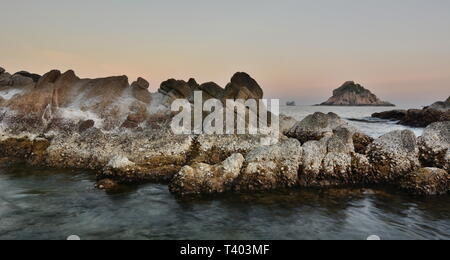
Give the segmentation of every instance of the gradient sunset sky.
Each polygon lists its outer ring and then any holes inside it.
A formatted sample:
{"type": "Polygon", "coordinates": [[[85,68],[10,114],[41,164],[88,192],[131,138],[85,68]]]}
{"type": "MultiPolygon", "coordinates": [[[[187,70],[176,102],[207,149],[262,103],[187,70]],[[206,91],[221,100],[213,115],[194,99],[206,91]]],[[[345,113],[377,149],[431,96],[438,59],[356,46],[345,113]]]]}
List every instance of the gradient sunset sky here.
{"type": "Polygon", "coordinates": [[[150,81],[152,91],[156,90],[161,82],[169,78],[187,79],[193,76],[199,82],[215,81],[224,87],[234,72],[245,71],[254,77],[264,89],[267,97],[295,99],[304,104],[314,104],[325,100],[331,96],[331,92],[347,80],[357,81],[371,90],[381,98],[395,103],[424,105],[447,98],[450,94],[450,0],[317,0],[313,1],[291,0],[231,0],[225,1],[203,0],[131,0],[127,1],[111,0],[76,1],[52,0],[7,1],[1,0],[0,65],[10,72],[24,70],[42,74],[54,68],[62,70],[74,69],[79,77],[99,77],[115,75],[128,75],[131,82],[140,75],[150,81]]]}

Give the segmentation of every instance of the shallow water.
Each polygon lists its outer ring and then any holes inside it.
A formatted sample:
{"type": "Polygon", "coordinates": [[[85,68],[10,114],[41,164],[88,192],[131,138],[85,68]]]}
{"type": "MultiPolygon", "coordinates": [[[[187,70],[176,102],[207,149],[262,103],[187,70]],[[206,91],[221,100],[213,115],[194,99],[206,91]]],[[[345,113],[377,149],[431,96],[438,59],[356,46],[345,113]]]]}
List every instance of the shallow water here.
{"type": "Polygon", "coordinates": [[[171,195],[165,185],[150,184],[132,188],[115,194],[108,194],[94,188],[95,181],[92,173],[80,171],[34,169],[19,166],[0,170],[0,239],[65,239],[71,235],[77,235],[84,239],[285,239],[365,239],[371,235],[377,235],[384,239],[450,239],[450,196],[429,199],[415,198],[402,193],[387,192],[383,190],[305,190],[287,191],[268,194],[254,194],[238,195],[228,194],[206,199],[180,200],[171,195]]]}
{"type": "Polygon", "coordinates": [[[333,112],[337,114],[342,118],[348,121],[352,125],[358,128],[362,132],[375,138],[392,131],[408,129],[414,132],[418,136],[422,135],[423,131],[423,128],[413,128],[399,125],[395,122],[386,120],[375,120],[370,116],[374,113],[398,109],[409,109],[406,107],[341,107],[319,106],[280,106],[280,112],[284,114],[292,117],[299,121],[303,119],[307,116],[316,112],[321,112],[326,113],[333,112]],[[366,121],[368,122],[359,122],[354,120],[366,121]]]}

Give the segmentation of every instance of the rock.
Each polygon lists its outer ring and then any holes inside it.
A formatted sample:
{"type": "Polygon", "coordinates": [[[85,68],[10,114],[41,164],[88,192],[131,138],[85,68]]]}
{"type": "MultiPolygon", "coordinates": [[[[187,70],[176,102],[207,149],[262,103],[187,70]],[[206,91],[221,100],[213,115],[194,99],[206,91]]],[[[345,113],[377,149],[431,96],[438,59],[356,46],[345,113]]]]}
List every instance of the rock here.
{"type": "Polygon", "coordinates": [[[5,69],[1,67],[0,68],[0,74],[3,74],[5,71],[5,69]]]}
{"type": "Polygon", "coordinates": [[[53,70],[45,74],[40,78],[35,87],[37,89],[38,89],[48,84],[55,83],[57,79],[61,76],[61,72],[58,70],[53,70]]]}
{"type": "Polygon", "coordinates": [[[287,136],[289,137],[298,139],[302,143],[312,140],[319,140],[326,136],[331,136],[333,131],[334,130],[339,127],[347,127],[351,129],[347,122],[339,118],[339,116],[333,113],[324,114],[320,112],[318,112],[308,116],[305,119],[298,123],[291,129],[287,132],[287,136]]]}
{"type": "Polygon", "coordinates": [[[450,122],[448,121],[446,122],[442,122],[434,123],[428,126],[421,137],[419,137],[420,157],[421,162],[426,166],[442,168],[450,172],[450,122]]]}
{"type": "Polygon", "coordinates": [[[354,184],[354,180],[352,174],[352,154],[354,153],[353,140],[353,132],[347,128],[343,127],[337,127],[331,136],[322,138],[320,141],[309,141],[302,146],[303,150],[303,156],[299,173],[299,182],[302,187],[320,187],[339,186],[349,184],[354,184]]]}
{"type": "Polygon", "coordinates": [[[372,114],[372,117],[377,118],[391,120],[398,120],[398,121],[402,120],[406,117],[407,111],[405,110],[391,110],[393,111],[388,111],[377,113],[372,114]]]}
{"type": "Polygon", "coordinates": [[[230,83],[226,87],[224,93],[224,99],[254,99],[258,100],[263,98],[263,94],[264,94],[262,89],[256,81],[246,73],[242,72],[237,72],[239,73],[234,74],[232,78],[230,83]]]}
{"type": "Polygon", "coordinates": [[[348,81],[339,88],[333,91],[333,95],[329,100],[321,104],[323,106],[396,106],[388,102],[382,101],[375,95],[360,85],[352,81],[348,81]]]}
{"type": "Polygon", "coordinates": [[[235,189],[241,191],[270,190],[293,187],[298,185],[298,174],[299,166],[302,156],[302,148],[298,140],[294,139],[287,139],[275,145],[259,147],[247,154],[245,166],[237,182],[235,189]]]}
{"type": "Polygon", "coordinates": [[[133,115],[129,115],[126,120],[122,125],[122,127],[127,128],[136,128],[140,125],[139,124],[143,123],[146,119],[145,115],[141,114],[131,114],[133,115]]]}
{"type": "Polygon", "coordinates": [[[147,90],[149,87],[149,82],[146,80],[140,77],[136,80],[138,81],[133,82],[131,85],[132,88],[137,87],[135,88],[140,88],[144,90],[147,90]]]}
{"type": "Polygon", "coordinates": [[[118,189],[119,185],[119,183],[112,179],[102,179],[96,182],[96,188],[103,190],[113,190],[118,189]]]}
{"type": "Polygon", "coordinates": [[[406,115],[404,119],[399,122],[399,124],[408,126],[417,127],[425,127],[435,122],[440,122],[442,116],[443,116],[444,112],[430,108],[425,109],[421,110],[416,109],[412,109],[408,110],[406,115]]]}
{"type": "Polygon", "coordinates": [[[160,87],[159,92],[165,94],[165,95],[169,95],[176,99],[186,99],[188,98],[192,95],[192,91],[193,92],[191,88],[186,82],[181,80],[169,79],[168,81],[162,82],[160,87]]]}
{"type": "Polygon", "coordinates": [[[437,122],[444,122],[450,120],[450,101],[448,100],[441,102],[437,102],[423,109],[398,110],[389,111],[378,113],[373,114],[372,117],[384,119],[394,120],[398,120],[399,124],[408,126],[417,127],[426,127],[431,124],[437,122]]]}
{"type": "Polygon", "coordinates": [[[220,86],[213,82],[206,82],[208,83],[204,83],[199,86],[199,90],[203,91],[203,100],[207,100],[213,98],[218,99],[222,99],[224,95],[224,89],[220,87],[220,86]]]}
{"type": "Polygon", "coordinates": [[[294,101],[290,101],[286,103],[286,106],[291,106],[295,107],[296,106],[296,102],[294,101]]]}
{"type": "Polygon", "coordinates": [[[26,71],[21,71],[17,72],[13,75],[20,75],[24,77],[31,78],[35,84],[36,83],[37,83],[41,77],[40,75],[32,73],[30,73],[26,71]]]}
{"type": "Polygon", "coordinates": [[[361,133],[355,133],[353,136],[353,141],[355,152],[361,154],[366,154],[367,149],[370,144],[373,143],[374,139],[371,137],[361,133]]]}
{"type": "Polygon", "coordinates": [[[193,90],[198,88],[200,86],[194,78],[190,78],[187,83],[193,90]]]}
{"type": "Polygon", "coordinates": [[[79,127],[78,129],[79,133],[82,133],[91,128],[95,126],[95,122],[92,120],[84,120],[79,123],[79,127]]]}
{"type": "Polygon", "coordinates": [[[14,87],[18,87],[23,86],[34,84],[34,82],[32,78],[26,77],[19,74],[16,74],[11,77],[10,85],[14,87]]]}
{"type": "Polygon", "coordinates": [[[437,102],[433,104],[428,107],[430,109],[439,110],[437,111],[445,112],[449,110],[450,110],[450,97],[445,101],[441,102],[437,102]]]}
{"type": "Polygon", "coordinates": [[[148,90],[149,86],[149,84],[146,80],[142,78],[138,78],[138,80],[132,83],[131,88],[133,97],[142,102],[146,104],[150,104],[152,100],[152,98],[151,94],[148,90]]]}
{"type": "Polygon", "coordinates": [[[7,86],[11,85],[10,84],[11,79],[11,75],[8,73],[5,72],[0,74],[0,87],[7,86]]]}
{"type": "Polygon", "coordinates": [[[401,180],[399,184],[400,188],[413,194],[418,195],[425,196],[444,195],[450,192],[450,174],[446,171],[441,169],[435,168],[422,168],[409,174],[401,180]]]}
{"type": "Polygon", "coordinates": [[[419,150],[415,134],[409,130],[402,131],[394,131],[382,136],[374,141],[368,148],[367,156],[374,170],[374,182],[379,183],[391,183],[403,177],[407,174],[415,170],[420,166],[419,157],[419,150]]]}
{"type": "Polygon", "coordinates": [[[299,122],[292,117],[281,114],[280,114],[279,118],[280,128],[280,132],[285,135],[299,122]]]}
{"type": "Polygon", "coordinates": [[[186,166],[181,169],[179,173],[175,175],[169,186],[170,191],[175,194],[182,196],[192,195],[207,194],[222,193],[231,190],[233,183],[239,175],[245,158],[240,154],[234,154],[220,164],[212,165],[201,163],[196,163],[190,166],[186,166]]]}

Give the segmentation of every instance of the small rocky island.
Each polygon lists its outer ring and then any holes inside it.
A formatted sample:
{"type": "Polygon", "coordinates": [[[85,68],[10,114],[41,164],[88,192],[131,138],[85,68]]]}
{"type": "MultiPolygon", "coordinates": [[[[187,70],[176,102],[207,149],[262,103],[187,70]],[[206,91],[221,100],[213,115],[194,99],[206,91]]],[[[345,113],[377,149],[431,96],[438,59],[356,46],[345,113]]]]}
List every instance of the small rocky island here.
{"type": "Polygon", "coordinates": [[[319,105],[324,106],[396,106],[391,103],[382,101],[374,94],[370,91],[359,84],[352,81],[349,81],[344,83],[341,87],[333,91],[333,96],[325,102],[319,105]]]}
{"type": "Polygon", "coordinates": [[[211,82],[199,84],[193,79],[186,81],[172,79],[162,83],[158,93],[148,92],[149,83],[144,79],[140,78],[130,84],[126,76],[91,79],[81,79],[72,70],[62,73],[55,69],[42,76],[24,72],[11,74],[0,68],[0,167],[6,167],[13,163],[24,163],[34,166],[89,170],[97,174],[97,188],[111,190],[126,184],[151,182],[166,183],[170,191],[177,196],[203,195],[230,192],[268,192],[279,189],[296,188],[367,187],[374,185],[388,185],[415,195],[442,195],[450,193],[450,121],[430,124],[419,138],[411,130],[395,131],[374,139],[360,132],[334,113],[315,113],[298,122],[291,118],[280,115],[281,131],[278,144],[262,145],[260,141],[263,135],[174,135],[169,125],[174,115],[170,108],[172,101],[177,98],[191,99],[194,91],[201,90],[205,97],[226,98],[261,99],[264,95],[262,89],[255,80],[245,73],[236,73],[225,88],[211,82]]]}
{"type": "Polygon", "coordinates": [[[440,101],[433,104],[422,109],[396,110],[382,112],[373,114],[372,117],[377,118],[398,121],[398,124],[414,127],[426,127],[431,124],[437,122],[441,122],[450,121],[450,97],[445,101],[440,101]]]}

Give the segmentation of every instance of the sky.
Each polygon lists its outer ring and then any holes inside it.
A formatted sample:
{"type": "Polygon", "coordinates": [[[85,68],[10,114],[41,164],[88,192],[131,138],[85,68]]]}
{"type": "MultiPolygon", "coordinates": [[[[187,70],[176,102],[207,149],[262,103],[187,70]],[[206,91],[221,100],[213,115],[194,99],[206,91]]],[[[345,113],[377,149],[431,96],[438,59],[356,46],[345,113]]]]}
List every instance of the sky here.
{"type": "Polygon", "coordinates": [[[149,80],[152,91],[156,91],[162,81],[171,78],[183,79],[196,78],[198,82],[214,81],[224,87],[235,72],[244,71],[256,79],[265,91],[265,97],[293,99],[302,104],[313,104],[324,101],[331,96],[332,90],[349,80],[356,81],[371,90],[382,99],[399,104],[415,104],[426,105],[438,100],[445,100],[450,94],[450,1],[446,0],[280,0],[229,0],[225,1],[209,0],[90,0],[67,1],[63,0],[1,0],[0,65],[10,72],[24,70],[42,74],[52,69],[75,70],[78,76],[92,78],[126,74],[131,82],[140,76],[149,80]]]}

